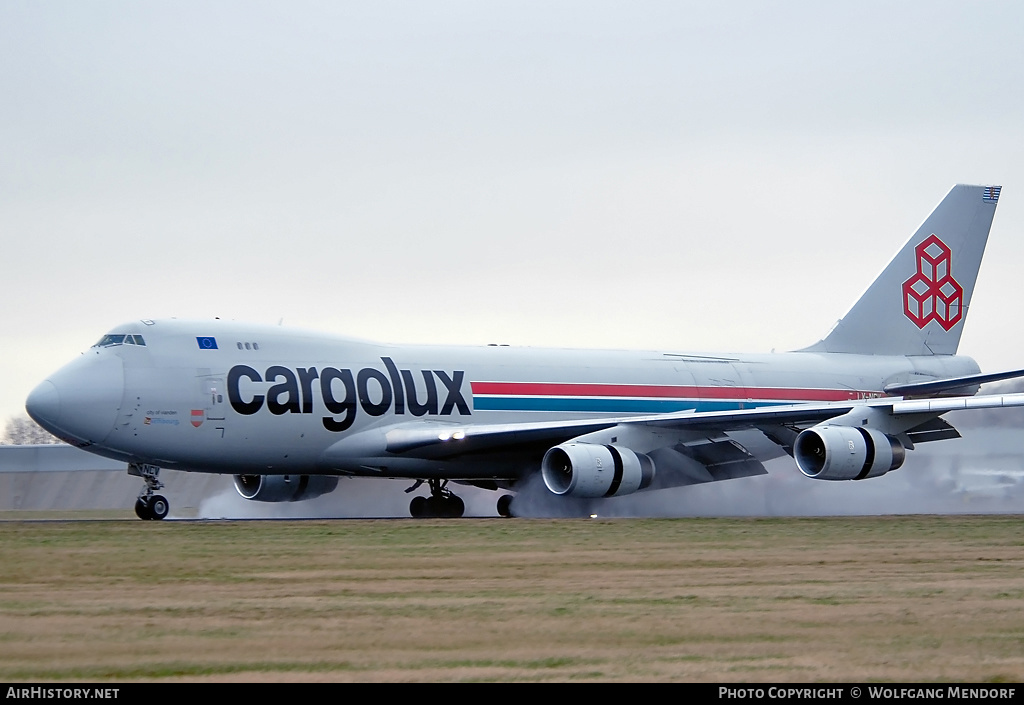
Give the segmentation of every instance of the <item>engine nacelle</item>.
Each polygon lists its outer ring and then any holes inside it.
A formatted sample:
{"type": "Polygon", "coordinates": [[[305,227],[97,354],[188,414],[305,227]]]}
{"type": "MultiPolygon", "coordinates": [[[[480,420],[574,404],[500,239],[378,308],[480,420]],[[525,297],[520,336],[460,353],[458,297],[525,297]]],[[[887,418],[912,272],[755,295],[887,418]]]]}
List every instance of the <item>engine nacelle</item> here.
{"type": "Polygon", "coordinates": [[[234,480],[235,488],[242,497],[249,500],[268,502],[288,502],[315,498],[331,492],[337,487],[338,480],[336,476],[312,475],[235,475],[234,480]]]}
{"type": "Polygon", "coordinates": [[[832,426],[825,424],[804,430],[798,435],[793,448],[794,458],[801,472],[809,478],[828,480],[856,480],[880,476],[900,467],[905,460],[906,450],[899,440],[874,429],[857,426],[832,426]]]}
{"type": "Polygon", "coordinates": [[[553,447],[547,451],[542,461],[542,475],[547,488],[555,494],[584,498],[608,497],[626,495],[648,487],[653,480],[655,469],[653,461],[645,454],[637,453],[624,446],[569,442],[553,447]]]}

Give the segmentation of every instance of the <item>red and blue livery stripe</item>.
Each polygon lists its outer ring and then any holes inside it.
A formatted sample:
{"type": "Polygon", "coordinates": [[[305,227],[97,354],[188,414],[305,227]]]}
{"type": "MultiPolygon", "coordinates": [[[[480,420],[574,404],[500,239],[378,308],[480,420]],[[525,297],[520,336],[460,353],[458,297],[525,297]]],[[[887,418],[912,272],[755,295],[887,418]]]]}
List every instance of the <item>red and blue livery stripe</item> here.
{"type": "Polygon", "coordinates": [[[700,412],[740,409],[805,402],[840,401],[877,396],[878,392],[860,392],[851,390],[792,388],[705,387],[676,385],[562,383],[542,382],[471,382],[474,410],[617,413],[664,413],[688,410],[700,412]]]}

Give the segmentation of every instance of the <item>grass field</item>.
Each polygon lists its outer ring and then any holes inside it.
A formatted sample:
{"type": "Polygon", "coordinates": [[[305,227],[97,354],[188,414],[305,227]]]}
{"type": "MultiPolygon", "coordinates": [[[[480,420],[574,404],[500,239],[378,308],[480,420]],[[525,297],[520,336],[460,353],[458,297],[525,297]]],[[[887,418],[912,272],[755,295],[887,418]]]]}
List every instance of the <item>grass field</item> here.
{"type": "Polygon", "coordinates": [[[0,522],[0,681],[74,680],[611,681],[1024,681],[1024,534],[1021,517],[1000,515],[863,518],[614,520],[401,520],[213,522],[0,522]]]}

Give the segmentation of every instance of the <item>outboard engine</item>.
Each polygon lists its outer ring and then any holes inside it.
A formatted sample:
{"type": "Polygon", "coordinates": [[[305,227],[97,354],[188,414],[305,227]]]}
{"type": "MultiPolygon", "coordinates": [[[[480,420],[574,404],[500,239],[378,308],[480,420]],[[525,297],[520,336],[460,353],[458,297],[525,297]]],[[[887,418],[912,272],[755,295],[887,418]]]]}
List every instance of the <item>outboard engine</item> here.
{"type": "Polygon", "coordinates": [[[803,430],[797,437],[793,449],[794,458],[800,471],[809,478],[828,480],[856,480],[880,476],[900,467],[905,460],[906,450],[898,439],[875,429],[858,426],[832,426],[824,424],[803,430]]]}

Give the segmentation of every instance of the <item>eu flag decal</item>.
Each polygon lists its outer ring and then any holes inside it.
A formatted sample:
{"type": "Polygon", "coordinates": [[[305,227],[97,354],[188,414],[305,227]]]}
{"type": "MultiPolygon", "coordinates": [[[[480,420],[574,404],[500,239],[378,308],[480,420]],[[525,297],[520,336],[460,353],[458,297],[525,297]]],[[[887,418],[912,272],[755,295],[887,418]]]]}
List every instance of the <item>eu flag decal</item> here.
{"type": "Polygon", "coordinates": [[[206,350],[218,349],[218,346],[215,337],[196,337],[199,349],[208,349],[206,350]]]}

